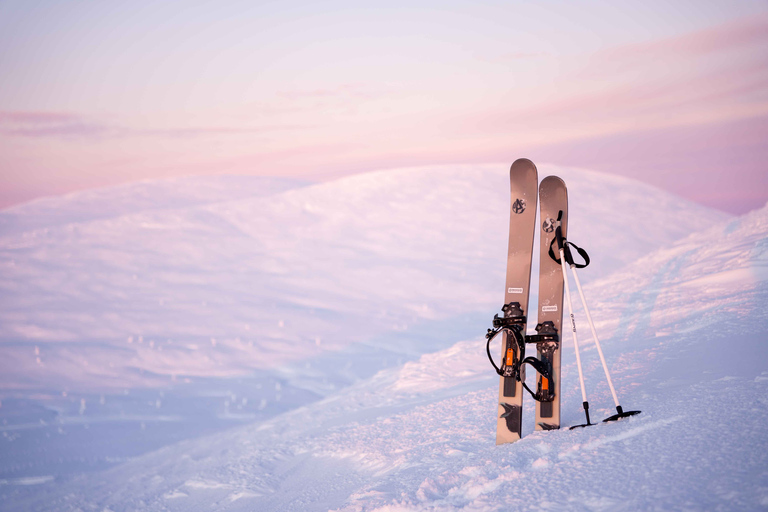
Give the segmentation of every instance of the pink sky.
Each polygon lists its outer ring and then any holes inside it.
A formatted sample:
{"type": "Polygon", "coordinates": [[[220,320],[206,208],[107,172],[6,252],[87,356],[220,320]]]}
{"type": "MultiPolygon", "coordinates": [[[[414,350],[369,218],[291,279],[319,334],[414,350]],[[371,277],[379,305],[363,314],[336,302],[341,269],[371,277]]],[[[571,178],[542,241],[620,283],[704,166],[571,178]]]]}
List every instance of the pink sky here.
{"type": "Polygon", "coordinates": [[[5,70],[0,96],[0,208],[39,197],[135,180],[194,174],[288,175],[320,180],[367,170],[421,164],[503,162],[526,156],[538,162],[578,166],[634,177],[724,211],[743,213],[768,201],[768,8],[764,2],[660,3],[606,5],[598,2],[570,3],[412,3],[362,8],[340,1],[321,6],[300,1],[272,7],[223,2],[186,8],[172,0],[161,7],[114,2],[78,2],[64,9],[51,2],[35,10],[18,1],[0,5],[0,68],[5,70]]]}

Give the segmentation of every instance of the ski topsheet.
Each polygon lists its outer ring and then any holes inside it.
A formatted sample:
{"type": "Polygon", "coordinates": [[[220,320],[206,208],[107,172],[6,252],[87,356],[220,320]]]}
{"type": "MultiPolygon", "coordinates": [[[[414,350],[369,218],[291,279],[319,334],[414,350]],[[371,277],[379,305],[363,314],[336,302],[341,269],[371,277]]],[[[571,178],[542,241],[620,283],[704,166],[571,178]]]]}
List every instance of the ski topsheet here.
{"type": "MultiPolygon", "coordinates": [[[[541,344],[537,345],[537,358],[544,362],[550,362],[552,366],[552,379],[548,379],[537,373],[537,392],[554,397],[551,401],[536,401],[535,430],[552,430],[560,427],[560,366],[561,361],[563,298],[563,275],[560,265],[549,256],[550,247],[555,239],[555,230],[559,212],[563,212],[560,221],[562,235],[566,237],[567,223],[567,190],[563,181],[555,176],[548,176],[542,180],[539,190],[540,210],[540,263],[538,316],[537,332],[541,334],[553,330],[559,335],[559,343],[541,344]]],[[[557,244],[553,248],[557,255],[557,244]]]]}
{"type": "MultiPolygon", "coordinates": [[[[536,166],[529,159],[517,159],[510,168],[510,180],[511,202],[505,295],[504,304],[519,303],[519,309],[505,310],[505,317],[514,314],[529,315],[528,306],[531,268],[538,190],[538,178],[536,166]]],[[[513,377],[500,376],[496,445],[516,441],[521,439],[523,390],[522,382],[513,377]]],[[[506,350],[509,336],[505,330],[502,337],[502,358],[516,356],[519,361],[520,354],[516,347],[512,350],[506,350]]],[[[522,328],[523,337],[526,330],[523,323],[522,328]]]]}

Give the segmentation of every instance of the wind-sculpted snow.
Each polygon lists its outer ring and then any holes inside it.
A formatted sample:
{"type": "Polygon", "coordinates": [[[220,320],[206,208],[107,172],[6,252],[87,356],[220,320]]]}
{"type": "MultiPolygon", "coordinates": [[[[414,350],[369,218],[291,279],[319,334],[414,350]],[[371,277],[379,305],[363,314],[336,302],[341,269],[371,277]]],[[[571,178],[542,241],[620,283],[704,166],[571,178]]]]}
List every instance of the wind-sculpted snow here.
{"type": "MultiPolygon", "coordinates": [[[[328,381],[327,389],[356,380],[358,373],[336,382],[338,354],[368,346],[384,352],[374,370],[445,346],[482,329],[487,314],[500,306],[499,282],[503,281],[509,207],[507,165],[425,167],[374,172],[310,186],[276,180],[201,177],[131,185],[38,201],[1,212],[4,236],[0,237],[0,339],[3,349],[1,388],[88,393],[168,385],[199,377],[226,377],[279,368],[288,379],[294,377],[294,365],[313,360],[308,372],[328,381]]],[[[559,173],[570,186],[572,239],[590,247],[596,268],[584,281],[603,276],[648,252],[727,217],[640,183],[587,171],[541,166],[540,175],[559,173]]],[[[353,365],[369,364],[370,353],[353,365]]]]}
{"type": "MultiPolygon", "coordinates": [[[[82,476],[56,486],[42,486],[36,495],[7,492],[9,510],[181,510],[489,511],[494,510],[761,510],[768,507],[768,441],[763,430],[768,418],[768,367],[765,344],[768,321],[764,306],[768,297],[768,207],[737,219],[722,222],[663,247],[632,264],[584,287],[624,409],[641,409],[643,414],[614,423],[573,430],[533,432],[533,403],[525,400],[523,440],[499,447],[494,445],[497,380],[486,360],[481,334],[380,372],[315,402],[265,421],[196,440],[185,441],[126,462],[93,477],[82,476]]],[[[593,420],[613,414],[612,400],[582,315],[576,312],[593,420]]],[[[572,347],[566,335],[562,367],[563,422],[566,426],[584,422],[572,347]]],[[[580,272],[585,282],[592,266],[580,272]]]]}
{"type": "Polygon", "coordinates": [[[632,265],[633,272],[619,273],[593,283],[592,292],[598,297],[606,297],[599,304],[605,311],[602,327],[604,331],[613,332],[613,337],[626,338],[633,334],[660,336],[694,330],[733,321],[740,330],[762,325],[767,316],[766,311],[753,297],[760,285],[768,280],[768,206],[731,221],[721,223],[701,232],[692,234],[672,245],[640,259],[632,265]]]}
{"type": "Polygon", "coordinates": [[[289,189],[307,186],[307,182],[293,179],[249,176],[196,176],[158,180],[146,180],[108,188],[93,189],[40,199],[0,211],[0,237],[12,235],[76,223],[85,223],[142,212],[186,208],[226,201],[272,195],[289,189]]]}

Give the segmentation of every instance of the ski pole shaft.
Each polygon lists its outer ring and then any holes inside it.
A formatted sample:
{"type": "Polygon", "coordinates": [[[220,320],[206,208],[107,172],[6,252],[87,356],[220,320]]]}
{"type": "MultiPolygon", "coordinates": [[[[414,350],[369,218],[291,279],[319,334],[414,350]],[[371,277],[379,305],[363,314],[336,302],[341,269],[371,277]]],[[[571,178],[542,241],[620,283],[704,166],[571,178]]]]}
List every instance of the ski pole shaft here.
{"type": "MultiPolygon", "coordinates": [[[[566,271],[566,263],[564,251],[561,247],[560,250],[560,255],[561,267],[569,312],[572,330],[572,339],[574,344],[581,391],[584,404],[588,403],[586,392],[581,363],[577,337],[575,319],[573,313],[573,308],[566,271]]],[[[587,410],[585,405],[585,411],[587,410]]]]}
{"type": "Polygon", "coordinates": [[[598,352],[615,404],[617,408],[620,408],[620,404],[609,371],[593,321],[590,313],[587,304],[576,270],[575,266],[571,265],[571,269],[574,276],[577,287],[586,315],[598,352]]]}

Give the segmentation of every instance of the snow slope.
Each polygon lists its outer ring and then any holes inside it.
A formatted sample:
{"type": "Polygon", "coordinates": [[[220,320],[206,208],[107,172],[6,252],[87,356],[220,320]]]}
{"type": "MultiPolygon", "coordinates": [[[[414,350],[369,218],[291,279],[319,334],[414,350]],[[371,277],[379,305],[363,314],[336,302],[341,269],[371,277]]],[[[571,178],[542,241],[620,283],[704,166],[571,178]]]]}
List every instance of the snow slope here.
{"type": "MultiPolygon", "coordinates": [[[[168,447],[106,471],[97,478],[81,478],[14,504],[20,510],[511,510],[760,510],[768,506],[768,444],[764,426],[768,418],[768,367],[764,345],[768,320],[763,305],[768,297],[768,208],[722,223],[652,253],[631,266],[585,288],[597,319],[609,319],[598,326],[623,405],[644,410],[640,416],[575,431],[532,432],[532,403],[526,402],[526,430],[520,443],[494,446],[496,379],[488,370],[480,336],[383,372],[313,404],[260,423],[168,447]]],[[[586,342],[583,356],[594,417],[610,415],[611,400],[592,344],[586,342]]],[[[582,422],[572,346],[565,342],[563,420],[568,425],[582,422]]]]}
{"type": "MultiPolygon", "coordinates": [[[[526,402],[524,440],[497,448],[494,443],[497,380],[485,358],[482,334],[500,298],[508,202],[504,169],[492,166],[412,169],[369,174],[285,191],[266,197],[127,216],[2,237],[2,262],[14,261],[23,271],[3,274],[2,296],[29,300],[11,314],[3,307],[1,346],[9,374],[2,391],[39,386],[40,375],[23,380],[15,367],[32,358],[31,345],[59,365],[57,346],[78,346],[81,352],[120,350],[128,369],[151,368],[153,380],[190,365],[195,370],[178,373],[196,378],[235,375],[251,367],[281,375],[282,383],[313,388],[367,360],[366,350],[383,346],[397,357],[376,374],[374,364],[324,390],[325,398],[253,424],[170,445],[101,472],[66,478],[44,473],[0,481],[0,493],[8,510],[347,510],[671,509],[756,510],[768,506],[768,454],[763,426],[768,416],[765,301],[768,296],[768,209],[733,220],[639,184],[586,171],[540,166],[540,176],[557,173],[569,184],[573,240],[587,247],[597,263],[580,272],[623,405],[644,410],[642,415],[617,423],[572,431],[532,432],[533,404],[526,402]],[[118,308],[141,300],[140,292],[128,285],[124,303],[113,298],[116,288],[94,287],[88,269],[98,269],[111,279],[130,271],[141,260],[146,298],[165,290],[173,299],[171,308],[118,308]],[[45,282],[59,272],[67,273],[115,311],[99,318],[115,333],[115,341],[89,323],[67,322],[68,309],[94,315],[86,296],[45,282]],[[180,300],[195,290],[169,277],[160,260],[187,247],[189,263],[171,269],[185,277],[206,276],[198,291],[213,307],[180,300]],[[173,355],[164,360],[157,346],[126,342],[119,333],[132,323],[144,329],[153,323],[175,343],[160,346],[173,355]],[[230,310],[243,302],[272,310],[252,322],[250,336],[230,310]],[[122,241],[136,249],[122,260],[78,258],[122,241]],[[66,325],[73,338],[19,333],[18,326],[53,326],[66,325]],[[184,361],[173,347],[181,343],[200,343],[184,361]],[[234,256],[246,261],[244,270],[223,272],[234,256]],[[82,251],[62,264],[54,254],[82,251]],[[313,321],[302,325],[291,313],[309,314],[313,321]],[[142,225],[166,226],[159,237],[142,225]],[[247,359],[250,350],[271,357],[247,359]],[[241,285],[259,282],[256,292],[241,285]],[[206,338],[217,328],[215,343],[206,338]]],[[[579,322],[587,382],[594,418],[609,416],[613,405],[584,322],[579,322]]],[[[570,425],[583,422],[572,347],[566,338],[563,357],[563,422],[570,425]]],[[[48,386],[110,386],[112,381],[93,372],[89,380],[70,371],[58,373],[47,367],[48,386]]],[[[134,385],[152,385],[151,379],[136,373],[134,385]]]]}
{"type": "Polygon", "coordinates": [[[265,196],[309,184],[299,180],[283,178],[223,175],[219,176],[192,176],[159,180],[145,180],[107,188],[92,189],[39,199],[0,211],[0,236],[4,236],[75,223],[89,222],[142,212],[186,208],[243,198],[265,196]]]}
{"type": "MultiPolygon", "coordinates": [[[[337,354],[346,347],[377,346],[376,359],[394,364],[446,346],[445,335],[469,336],[499,303],[499,282],[503,279],[509,202],[506,165],[413,168],[369,173],[311,186],[261,179],[194,178],[123,186],[34,202],[2,212],[3,231],[0,240],[0,338],[5,356],[0,379],[0,387],[75,392],[171,384],[175,379],[232,376],[312,359],[331,390],[360,376],[353,372],[337,383],[337,354]],[[229,190],[236,199],[221,201],[229,190]],[[326,376],[322,365],[333,367],[326,376]]],[[[606,275],[634,258],[728,217],[630,180],[585,171],[542,166],[540,175],[558,173],[568,181],[572,199],[571,239],[589,242],[597,270],[590,276],[606,275]]]]}

